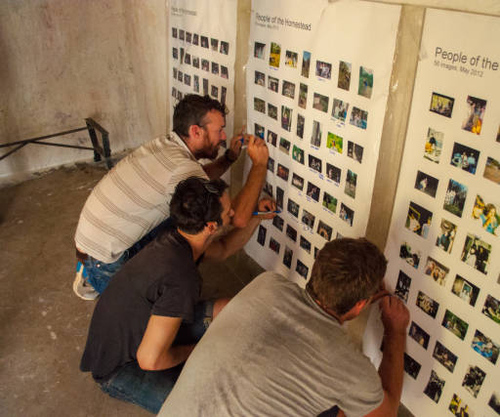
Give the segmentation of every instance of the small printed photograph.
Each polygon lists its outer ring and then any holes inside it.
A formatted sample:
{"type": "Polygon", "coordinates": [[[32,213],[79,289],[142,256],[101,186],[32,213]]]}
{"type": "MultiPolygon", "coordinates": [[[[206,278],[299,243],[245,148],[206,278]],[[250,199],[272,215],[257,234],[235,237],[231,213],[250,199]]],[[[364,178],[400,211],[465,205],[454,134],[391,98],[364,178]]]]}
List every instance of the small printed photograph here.
{"type": "Polygon", "coordinates": [[[255,84],[262,86],[265,86],[265,74],[261,72],[257,71],[255,71],[255,84]]]}
{"type": "Polygon", "coordinates": [[[483,229],[492,234],[497,236],[497,229],[500,222],[500,216],[497,211],[498,204],[496,205],[492,203],[486,203],[483,198],[479,194],[476,197],[474,206],[472,212],[472,218],[475,220],[480,220],[483,229]]]}
{"type": "Polygon", "coordinates": [[[330,241],[332,236],[333,230],[332,228],[322,221],[320,220],[318,224],[317,233],[321,236],[328,241],[330,241]]]}
{"type": "MultiPolygon", "coordinates": [[[[225,106],[226,105],[227,89],[226,87],[222,86],[221,89],[221,96],[220,100],[221,104],[225,106]]],[[[223,145],[223,147],[225,143],[224,141],[223,145]]]]}
{"type": "Polygon", "coordinates": [[[280,248],[280,243],[273,238],[271,236],[269,244],[269,248],[277,254],[279,254],[280,248]]]}
{"type": "Polygon", "coordinates": [[[212,62],[211,65],[212,70],[212,74],[217,75],[219,75],[219,64],[215,62],[212,62]]]}
{"type": "Polygon", "coordinates": [[[172,51],[172,55],[174,59],[178,59],[178,50],[177,48],[173,48],[172,51]]]}
{"type": "Polygon", "coordinates": [[[306,239],[302,236],[300,236],[300,247],[306,251],[307,253],[311,253],[311,243],[306,239]]]}
{"type": "Polygon", "coordinates": [[[290,150],[291,143],[289,141],[282,137],[280,137],[279,145],[279,149],[283,152],[288,155],[290,150]]]}
{"type": "Polygon", "coordinates": [[[459,417],[466,417],[473,416],[473,414],[470,410],[468,405],[464,403],[462,399],[456,394],[453,394],[453,396],[449,406],[449,409],[454,416],[459,417]]]}
{"type": "Polygon", "coordinates": [[[317,148],[319,148],[321,145],[322,130],[320,122],[317,121],[313,121],[313,127],[311,137],[311,142],[310,140],[311,145],[317,148]]]}
{"type": "Polygon", "coordinates": [[[177,89],[174,87],[172,87],[172,94],[171,92],[172,97],[176,98],[177,96],[177,89]]]}
{"type": "Polygon", "coordinates": [[[199,44],[199,35],[197,34],[193,34],[192,43],[193,45],[198,46],[199,44]]]}
{"type": "Polygon", "coordinates": [[[198,68],[200,68],[200,58],[198,57],[194,57],[193,55],[193,67],[198,68]]]}
{"type": "Polygon", "coordinates": [[[489,361],[495,365],[498,359],[500,351],[500,346],[493,341],[478,330],[476,330],[471,346],[474,350],[489,361]]]}
{"type": "Polygon", "coordinates": [[[278,92],[279,86],[279,79],[278,79],[274,77],[268,76],[268,89],[272,90],[270,91],[278,92]]]}
{"type": "Polygon", "coordinates": [[[291,180],[292,185],[301,191],[303,191],[304,185],[304,179],[296,174],[297,173],[293,173],[292,178],[292,182],[291,180]]]}
{"type": "Polygon", "coordinates": [[[276,187],[276,203],[277,207],[281,210],[283,210],[284,206],[284,202],[283,204],[284,198],[284,190],[279,187],[276,187]]]}
{"type": "Polygon", "coordinates": [[[351,64],[340,60],[339,65],[338,87],[338,88],[343,89],[348,91],[350,87],[351,73],[351,64]]]}
{"type": "Polygon", "coordinates": [[[398,279],[395,290],[395,295],[397,296],[406,303],[408,299],[409,292],[411,284],[411,278],[406,274],[402,271],[400,270],[399,272],[398,279]]]}
{"type": "Polygon", "coordinates": [[[228,55],[229,51],[229,43],[224,41],[221,41],[220,44],[220,51],[219,51],[221,54],[228,55]]]}
{"type": "Polygon", "coordinates": [[[481,99],[470,96],[469,95],[466,102],[468,107],[467,115],[462,124],[462,129],[473,133],[479,135],[481,132],[482,125],[487,102],[486,100],[481,99]]]}
{"type": "Polygon", "coordinates": [[[275,165],[274,159],[270,158],[268,160],[267,168],[270,172],[274,173],[274,169],[275,165]]]}
{"type": "Polygon", "coordinates": [[[313,108],[314,108],[323,112],[327,113],[328,111],[329,98],[326,96],[322,95],[318,93],[314,93],[313,98],[313,108]]]}
{"type": "Polygon", "coordinates": [[[217,39],[211,38],[210,41],[211,45],[211,49],[216,52],[218,51],[219,41],[217,39]]]}
{"type": "Polygon", "coordinates": [[[356,127],[363,129],[367,129],[367,124],[368,112],[360,109],[356,107],[353,107],[352,110],[350,120],[350,124],[356,127]]]}
{"type": "Polygon", "coordinates": [[[179,39],[181,40],[185,40],[185,31],[181,29],[179,31],[179,39]]]}
{"type": "Polygon", "coordinates": [[[292,99],[294,99],[295,95],[295,84],[287,81],[283,80],[282,87],[282,95],[288,97],[292,99]]]}
{"type": "Polygon", "coordinates": [[[272,223],[278,230],[283,231],[284,224],[284,220],[278,215],[277,215],[273,218],[273,222],[272,223]]]}
{"type": "Polygon", "coordinates": [[[316,259],[319,252],[319,248],[315,247],[314,250],[314,259],[316,259]]]}
{"type": "Polygon", "coordinates": [[[184,74],[184,84],[188,85],[189,87],[191,84],[191,75],[187,74],[184,74]]]}
{"type": "Polygon", "coordinates": [[[447,190],[445,196],[443,208],[453,214],[459,217],[462,217],[463,210],[465,203],[467,195],[468,187],[452,179],[450,179],[447,190]]]}
{"type": "Polygon", "coordinates": [[[354,218],[354,211],[347,206],[343,203],[341,203],[341,207],[339,213],[339,217],[347,223],[352,227],[354,218]]]}
{"type": "Polygon", "coordinates": [[[458,357],[454,354],[438,341],[436,341],[435,350],[434,348],[433,357],[443,365],[448,370],[453,373],[458,357]]]}
{"type": "Polygon", "coordinates": [[[291,213],[294,217],[298,218],[299,210],[299,205],[291,199],[289,197],[288,202],[287,209],[289,213],[291,213]]]}
{"type": "Polygon", "coordinates": [[[287,50],[285,56],[285,66],[286,66],[293,68],[297,68],[298,58],[298,53],[290,51],[287,50]]]}
{"type": "Polygon", "coordinates": [[[429,109],[430,111],[446,117],[451,118],[454,104],[454,98],[449,97],[433,92],[431,98],[430,108],[429,109]]]}
{"type": "Polygon", "coordinates": [[[343,148],[343,139],[342,137],[331,132],[328,132],[327,139],[327,143],[326,145],[328,149],[332,149],[336,152],[340,154],[342,154],[343,148]]]}
{"type": "Polygon", "coordinates": [[[277,141],[277,134],[269,130],[268,129],[267,142],[268,143],[269,143],[275,147],[276,147],[277,141]]]}
{"type": "Polygon", "coordinates": [[[316,201],[319,201],[320,190],[319,187],[310,182],[308,182],[307,189],[306,193],[308,194],[306,195],[316,201]]]}
{"type": "Polygon", "coordinates": [[[468,232],[466,239],[463,250],[461,256],[461,260],[470,266],[481,272],[486,275],[488,271],[489,258],[491,251],[491,245],[483,241],[478,237],[469,233],[468,232]]]}
{"type": "Polygon", "coordinates": [[[268,103],[267,108],[268,112],[268,116],[275,120],[278,120],[278,108],[270,103],[268,103]]]}
{"type": "Polygon", "coordinates": [[[345,188],[344,190],[345,194],[353,198],[355,198],[356,193],[357,175],[357,174],[353,172],[349,169],[347,173],[346,180],[345,188]]]}
{"type": "Polygon", "coordinates": [[[208,79],[204,78],[203,79],[203,95],[208,95],[208,90],[209,84],[208,79]]]}
{"type": "Polygon", "coordinates": [[[265,44],[257,42],[255,42],[254,49],[254,57],[260,59],[264,59],[265,57],[265,44]]]}
{"type": "Polygon", "coordinates": [[[464,340],[466,334],[468,329],[468,324],[450,311],[451,310],[446,310],[445,315],[442,322],[442,326],[449,330],[449,331],[462,340],[464,340]]]}
{"type": "Polygon", "coordinates": [[[288,131],[292,130],[291,129],[292,111],[293,110],[285,106],[281,106],[281,125],[284,130],[288,131]]]}
{"type": "Polygon", "coordinates": [[[434,198],[436,194],[439,181],[438,179],[431,176],[421,171],[418,171],[415,182],[415,189],[416,189],[434,198]]]}
{"type": "Polygon", "coordinates": [[[254,135],[264,140],[265,132],[265,127],[260,125],[256,123],[254,125],[254,135]]]}
{"type": "Polygon", "coordinates": [[[486,373],[476,366],[469,366],[468,370],[464,378],[462,386],[477,399],[478,394],[486,376],[486,373]]]}
{"type": "Polygon", "coordinates": [[[280,62],[281,50],[281,46],[275,42],[271,42],[270,51],[269,64],[270,66],[275,68],[279,68],[280,62]]]}
{"type": "Polygon", "coordinates": [[[494,392],[491,397],[488,403],[488,404],[496,413],[500,415],[500,395],[499,395],[495,392],[494,392]]]}
{"type": "Polygon", "coordinates": [[[186,41],[187,43],[191,43],[192,41],[192,33],[190,32],[186,32],[186,41]]]}
{"type": "Polygon", "coordinates": [[[178,36],[178,32],[177,28],[172,28],[172,36],[173,38],[177,38],[178,36]]]}
{"type": "Polygon", "coordinates": [[[293,250],[287,246],[285,246],[285,249],[283,259],[283,263],[286,267],[291,268],[292,259],[293,255],[293,250]]]}
{"type": "Polygon", "coordinates": [[[488,157],[487,160],[483,176],[485,178],[498,184],[500,184],[500,162],[494,159],[495,158],[488,157]]]}
{"type": "Polygon", "coordinates": [[[299,260],[297,258],[296,271],[297,273],[305,279],[307,279],[308,273],[308,267],[299,260]]]}
{"type": "Polygon", "coordinates": [[[288,237],[295,242],[297,241],[297,233],[296,229],[295,229],[289,225],[287,225],[286,232],[286,236],[288,237]]]}
{"type": "Polygon", "coordinates": [[[201,36],[201,47],[206,48],[208,49],[209,47],[209,42],[208,37],[204,36],[201,36]]]}
{"type": "Polygon", "coordinates": [[[360,163],[362,163],[363,153],[364,150],[363,147],[351,141],[348,141],[347,156],[351,158],[360,163]]]}
{"type": "Polygon", "coordinates": [[[258,235],[257,237],[257,241],[260,245],[264,246],[266,237],[267,229],[261,225],[259,225],[258,235]]]}
{"type": "Polygon", "coordinates": [[[202,70],[209,72],[210,68],[210,62],[208,60],[204,59],[202,59],[202,70]]]}
{"type": "Polygon", "coordinates": [[[445,380],[440,378],[434,370],[432,369],[429,381],[426,386],[424,390],[424,394],[425,394],[435,402],[438,403],[444,386],[445,384],[445,380]]]}
{"type": "Polygon", "coordinates": [[[221,74],[220,74],[222,78],[228,79],[229,78],[228,69],[226,66],[222,66],[222,64],[220,68],[221,70],[221,74]]]}
{"type": "Polygon", "coordinates": [[[454,166],[472,174],[476,173],[477,164],[479,156],[479,151],[458,143],[454,143],[450,164],[454,166]]]}
{"type": "Polygon", "coordinates": [[[405,242],[401,244],[400,249],[400,258],[405,260],[407,263],[416,269],[418,269],[421,257],[421,251],[417,250],[412,250],[411,245],[406,242],[405,242]]]}
{"type": "Polygon", "coordinates": [[[341,179],[341,169],[332,165],[328,163],[326,165],[326,172],[327,178],[331,180],[337,184],[337,185],[340,183],[341,179]]]}
{"type": "Polygon", "coordinates": [[[434,300],[423,292],[419,291],[418,295],[417,296],[416,305],[423,311],[430,316],[430,317],[435,318],[439,307],[439,303],[434,300]]]}
{"type": "Polygon", "coordinates": [[[288,181],[289,175],[289,169],[281,164],[278,164],[277,169],[277,176],[284,180],[284,181],[288,181]]]}
{"type": "Polygon", "coordinates": [[[311,53],[306,51],[303,51],[303,58],[302,63],[301,74],[302,76],[307,78],[309,77],[309,73],[311,60],[311,53]]]}
{"type": "Polygon", "coordinates": [[[316,71],[315,73],[318,77],[326,79],[331,79],[332,65],[332,64],[317,60],[316,63],[316,71]]]}
{"type": "Polygon", "coordinates": [[[421,365],[406,353],[404,353],[404,371],[414,379],[416,379],[418,375],[421,368],[421,365]]]}
{"type": "Polygon", "coordinates": [[[475,306],[479,292],[479,288],[459,275],[457,274],[451,290],[451,292],[472,306],[475,306]]]}
{"type": "Polygon", "coordinates": [[[347,114],[349,107],[349,103],[347,103],[339,99],[334,99],[333,102],[332,115],[333,119],[339,120],[340,122],[344,123],[346,119],[347,114]]]}
{"type": "Polygon", "coordinates": [[[440,158],[442,150],[444,135],[442,132],[439,132],[431,128],[428,128],[427,138],[426,139],[424,153],[424,158],[425,158],[436,163],[439,163],[440,158]]]}
{"type": "Polygon", "coordinates": [[[218,99],[218,87],[213,85],[211,87],[211,97],[216,98],[214,99],[218,99]]]}
{"type": "Polygon", "coordinates": [[[306,110],[307,102],[308,87],[306,84],[300,83],[299,93],[298,106],[306,110]]]}
{"type": "Polygon", "coordinates": [[[267,194],[269,197],[273,197],[274,193],[273,192],[273,187],[270,183],[266,181],[264,186],[263,188],[263,192],[267,194]]]}
{"type": "Polygon", "coordinates": [[[302,164],[304,164],[304,151],[295,145],[293,145],[292,154],[292,159],[302,164]]]}
{"type": "Polygon", "coordinates": [[[359,79],[358,94],[367,98],[371,98],[373,87],[373,70],[360,66],[359,79]]]}
{"type": "Polygon", "coordinates": [[[312,230],[314,226],[315,218],[315,216],[310,213],[306,210],[304,208],[301,221],[310,229],[312,230]]]}
{"type": "Polygon", "coordinates": [[[309,157],[309,167],[314,170],[320,173],[322,172],[322,162],[319,158],[315,157],[314,156],[309,154],[308,159],[309,157]]]}
{"type": "Polygon", "coordinates": [[[413,202],[410,202],[408,213],[406,220],[405,226],[407,229],[424,238],[427,238],[430,228],[433,214],[429,211],[424,208],[413,202]]]}
{"type": "Polygon", "coordinates": [[[331,195],[325,192],[324,191],[323,200],[323,206],[331,212],[334,213],[336,212],[337,204],[337,199],[331,195]]]}
{"type": "Polygon", "coordinates": [[[430,338],[430,335],[414,322],[412,321],[409,331],[409,336],[411,337],[420,345],[425,349],[427,349],[430,338]]]}
{"type": "Polygon", "coordinates": [[[185,64],[190,65],[191,65],[191,55],[188,53],[185,54],[184,62],[185,64]]]}
{"type": "Polygon", "coordinates": [[[491,319],[495,322],[500,324],[500,301],[490,295],[487,296],[487,297],[484,305],[482,311],[483,314],[491,319]]]}
{"type": "Polygon", "coordinates": [[[447,253],[451,253],[456,234],[457,230],[457,226],[451,222],[445,219],[441,219],[440,232],[436,240],[436,245],[447,253]]]}
{"type": "Polygon", "coordinates": [[[183,75],[184,75],[182,71],[179,70],[178,73],[178,78],[177,78],[179,82],[183,82],[183,75]]]}
{"type": "Polygon", "coordinates": [[[304,116],[300,114],[297,114],[297,127],[296,132],[297,136],[301,139],[303,139],[304,132],[305,120],[304,116]]]}

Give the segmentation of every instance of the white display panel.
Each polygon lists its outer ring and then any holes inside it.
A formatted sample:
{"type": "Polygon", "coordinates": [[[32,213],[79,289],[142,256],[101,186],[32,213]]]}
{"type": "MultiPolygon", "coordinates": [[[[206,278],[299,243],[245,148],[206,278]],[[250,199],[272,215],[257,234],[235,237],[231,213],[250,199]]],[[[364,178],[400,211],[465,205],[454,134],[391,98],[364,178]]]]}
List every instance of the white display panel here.
{"type": "MultiPolygon", "coordinates": [[[[443,416],[448,415],[491,416],[500,414],[500,376],[498,358],[500,346],[500,253],[499,249],[500,171],[500,73],[500,18],[434,10],[427,10],[412,105],[402,165],[386,253],[389,263],[387,281],[389,288],[405,301],[411,314],[405,359],[405,376],[402,402],[417,416],[443,416]]],[[[377,309],[372,309],[365,339],[365,351],[376,361],[380,360],[381,329],[377,309]]]]}

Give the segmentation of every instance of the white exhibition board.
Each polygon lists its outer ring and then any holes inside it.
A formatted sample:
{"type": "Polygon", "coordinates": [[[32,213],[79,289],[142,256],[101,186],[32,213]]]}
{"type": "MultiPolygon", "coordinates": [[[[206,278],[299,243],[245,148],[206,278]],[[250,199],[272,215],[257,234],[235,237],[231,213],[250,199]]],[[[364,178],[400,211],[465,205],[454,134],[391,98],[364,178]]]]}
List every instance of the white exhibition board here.
{"type": "Polygon", "coordinates": [[[247,253],[268,270],[278,271],[303,285],[309,277],[315,253],[327,241],[340,236],[359,237],[365,234],[369,214],[381,135],[387,102],[400,10],[398,6],[352,1],[315,1],[285,0],[274,1],[252,0],[250,51],[246,69],[247,85],[247,131],[266,139],[270,152],[270,160],[265,190],[277,200],[282,212],[273,222],[264,222],[246,247],[247,253]]]}
{"type": "MultiPolygon", "coordinates": [[[[487,416],[500,415],[500,375],[498,359],[500,344],[500,245],[499,239],[500,181],[500,18],[428,9],[426,14],[417,73],[402,165],[386,253],[389,263],[386,281],[389,288],[405,301],[411,313],[406,352],[403,402],[415,416],[487,416]]],[[[378,319],[378,308],[371,311],[365,338],[365,351],[377,363],[381,357],[381,325],[378,319]]]]}
{"type": "Polygon", "coordinates": [[[234,120],[234,68],[236,48],[237,0],[169,0],[169,58],[170,112],[172,121],[174,105],[187,94],[194,94],[207,95],[224,103],[228,108],[229,112],[226,118],[226,132],[229,140],[232,136],[234,120]]]}

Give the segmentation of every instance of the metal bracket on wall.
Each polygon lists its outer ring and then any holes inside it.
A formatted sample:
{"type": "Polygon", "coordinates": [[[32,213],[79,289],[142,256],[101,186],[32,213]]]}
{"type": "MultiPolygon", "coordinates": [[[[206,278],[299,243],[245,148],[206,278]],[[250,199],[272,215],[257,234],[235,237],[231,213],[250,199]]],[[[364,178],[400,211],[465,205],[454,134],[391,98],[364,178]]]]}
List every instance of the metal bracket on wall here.
{"type": "Polygon", "coordinates": [[[52,146],[78,149],[91,150],[94,152],[94,161],[99,162],[104,157],[108,169],[112,169],[113,165],[111,158],[111,153],[109,141],[109,133],[99,124],[91,118],[85,118],[86,126],[70,130],[48,135],[14,142],[5,144],[0,144],[0,148],[16,146],[15,148],[0,156],[0,161],[29,144],[52,146]],[[81,131],[87,130],[92,144],[92,147],[73,145],[63,143],[43,142],[47,139],[81,131]],[[100,133],[102,144],[100,144],[96,130],[100,133]]]}

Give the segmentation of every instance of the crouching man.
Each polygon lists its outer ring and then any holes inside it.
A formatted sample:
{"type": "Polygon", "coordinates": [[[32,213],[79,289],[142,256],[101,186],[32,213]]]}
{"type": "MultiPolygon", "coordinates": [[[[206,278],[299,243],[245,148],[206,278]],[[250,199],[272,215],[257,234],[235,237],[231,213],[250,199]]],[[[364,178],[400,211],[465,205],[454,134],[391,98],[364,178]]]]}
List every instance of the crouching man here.
{"type": "Polygon", "coordinates": [[[407,308],[398,298],[391,296],[383,297],[380,302],[385,333],[383,359],[378,373],[367,357],[363,355],[351,341],[341,324],[358,316],[364,308],[377,298],[386,269],[386,260],[377,247],[365,239],[346,239],[328,242],[319,253],[306,289],[302,289],[286,278],[274,272],[264,272],[234,297],[205,335],[188,360],[176,385],[161,410],[158,416],[215,416],[219,417],[258,416],[365,416],[396,416],[401,393],[403,376],[403,357],[409,314],[407,308]]]}
{"type": "MultiPolygon", "coordinates": [[[[221,180],[210,181],[193,177],[179,183],[171,200],[170,211],[174,226],[164,232],[122,267],[98,300],[91,322],[87,341],[80,367],[82,371],[90,371],[102,390],[113,397],[137,404],[156,414],[175,383],[183,364],[211,322],[229,300],[199,301],[201,282],[197,266],[201,259],[223,260],[241,248],[247,241],[263,217],[252,217],[246,227],[233,230],[219,239],[214,239],[227,229],[233,215],[230,198],[226,191],[227,185],[221,180]]],[[[271,211],[276,208],[271,200],[262,200],[259,204],[258,211],[271,211]]]]}

